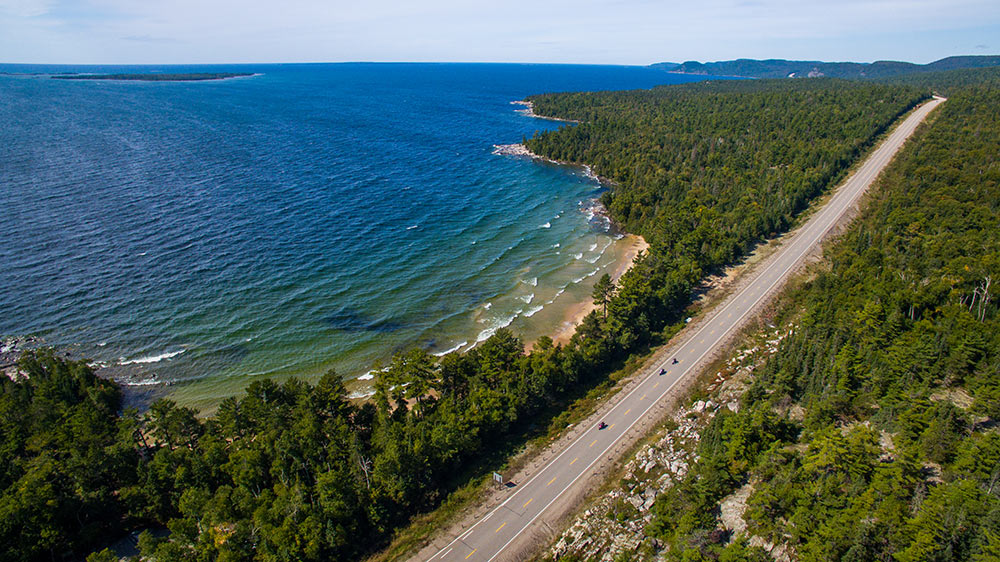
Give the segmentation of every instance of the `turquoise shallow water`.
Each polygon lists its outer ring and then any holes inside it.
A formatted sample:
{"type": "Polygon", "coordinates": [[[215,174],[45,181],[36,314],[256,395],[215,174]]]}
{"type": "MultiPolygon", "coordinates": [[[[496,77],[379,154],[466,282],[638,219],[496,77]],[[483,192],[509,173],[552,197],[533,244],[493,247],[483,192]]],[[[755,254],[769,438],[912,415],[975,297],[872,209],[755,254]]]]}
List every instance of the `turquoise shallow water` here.
{"type": "MultiPolygon", "coordinates": [[[[492,153],[494,144],[515,143],[535,131],[560,125],[522,115],[510,102],[541,91],[637,88],[691,79],[640,67],[450,64],[333,64],[168,68],[172,71],[236,70],[260,73],[254,77],[195,83],[60,81],[37,75],[0,75],[0,290],[0,335],[30,334],[131,375],[138,384],[172,380],[172,394],[182,402],[205,408],[259,376],[317,376],[330,367],[348,377],[360,377],[396,351],[418,345],[437,353],[471,346],[505,324],[531,339],[564,323],[566,306],[584,300],[599,270],[611,267],[623,249],[586,207],[602,188],[581,170],[492,153]]],[[[1,72],[150,71],[151,67],[56,68],[0,65],[1,72]]]]}

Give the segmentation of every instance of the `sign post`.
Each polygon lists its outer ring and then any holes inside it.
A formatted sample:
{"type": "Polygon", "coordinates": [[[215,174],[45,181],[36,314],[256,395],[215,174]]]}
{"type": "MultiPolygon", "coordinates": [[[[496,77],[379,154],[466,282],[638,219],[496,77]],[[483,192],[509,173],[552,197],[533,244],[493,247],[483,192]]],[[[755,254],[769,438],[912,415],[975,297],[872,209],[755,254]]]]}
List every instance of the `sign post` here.
{"type": "Polygon", "coordinates": [[[503,487],[503,478],[499,473],[495,472],[493,472],[493,479],[495,483],[496,483],[498,487],[503,487]]]}

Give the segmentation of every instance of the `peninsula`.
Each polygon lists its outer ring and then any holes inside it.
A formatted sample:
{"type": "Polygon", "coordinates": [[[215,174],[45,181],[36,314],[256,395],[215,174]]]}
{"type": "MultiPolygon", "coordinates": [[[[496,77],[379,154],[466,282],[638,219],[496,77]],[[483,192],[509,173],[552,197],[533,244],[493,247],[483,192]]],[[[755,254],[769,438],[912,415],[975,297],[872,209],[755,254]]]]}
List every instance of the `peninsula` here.
{"type": "Polygon", "coordinates": [[[52,79],[69,80],[113,80],[136,81],[197,81],[220,80],[231,78],[252,76],[253,73],[220,72],[220,73],[136,73],[102,74],[76,74],[51,76],[52,79]]]}

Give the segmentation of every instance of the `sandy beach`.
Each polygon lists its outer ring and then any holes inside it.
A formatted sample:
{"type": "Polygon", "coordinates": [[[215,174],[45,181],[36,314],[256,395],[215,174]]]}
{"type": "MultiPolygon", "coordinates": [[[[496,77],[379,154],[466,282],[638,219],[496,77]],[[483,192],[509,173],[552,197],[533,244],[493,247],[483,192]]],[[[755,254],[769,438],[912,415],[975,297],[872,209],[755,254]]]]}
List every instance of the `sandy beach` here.
{"type": "MultiPolygon", "coordinates": [[[[566,345],[573,336],[577,328],[586,316],[597,308],[592,299],[568,307],[562,323],[552,336],[554,343],[566,345]]],[[[622,258],[616,265],[614,270],[611,274],[612,281],[616,282],[633,266],[635,258],[642,252],[648,250],[649,245],[641,236],[629,234],[624,237],[630,243],[622,258]]],[[[528,345],[528,350],[533,346],[534,342],[528,345]]]]}

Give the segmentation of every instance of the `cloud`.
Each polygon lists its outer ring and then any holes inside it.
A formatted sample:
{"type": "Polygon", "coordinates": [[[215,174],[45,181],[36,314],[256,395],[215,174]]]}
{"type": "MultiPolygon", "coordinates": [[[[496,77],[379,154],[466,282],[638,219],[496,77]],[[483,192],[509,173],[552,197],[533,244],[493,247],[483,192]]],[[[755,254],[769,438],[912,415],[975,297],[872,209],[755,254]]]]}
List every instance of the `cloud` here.
{"type": "Polygon", "coordinates": [[[177,43],[179,40],[168,37],[155,37],[147,35],[138,36],[132,35],[134,36],[125,36],[120,39],[127,41],[143,43],[177,43]]]}
{"type": "Polygon", "coordinates": [[[0,0],[0,12],[11,16],[23,18],[29,18],[41,16],[50,12],[54,3],[52,0],[0,0]]]}
{"type": "Polygon", "coordinates": [[[951,54],[957,30],[980,28],[980,32],[962,36],[968,43],[987,42],[1000,30],[1000,1],[987,0],[701,0],[694,2],[663,2],[659,0],[507,0],[498,3],[461,0],[422,0],[416,3],[393,0],[191,0],[0,0],[0,51],[9,62],[59,54],[51,62],[254,62],[371,60],[430,60],[637,63],[676,58],[706,60],[742,57],[830,58],[871,60],[891,56],[909,59],[951,54]]]}

